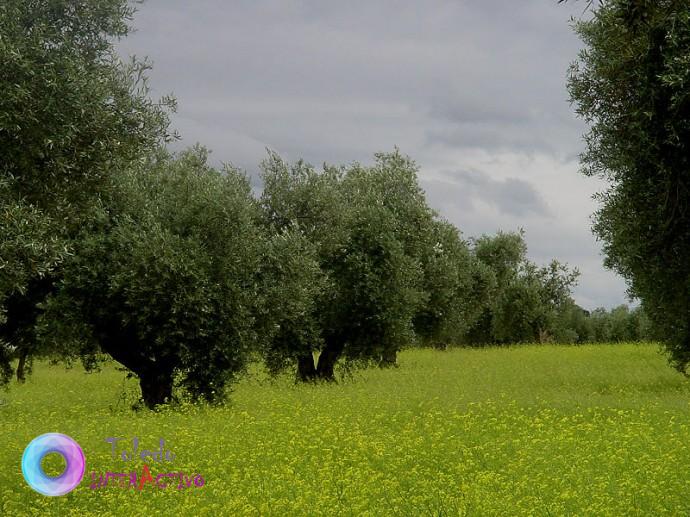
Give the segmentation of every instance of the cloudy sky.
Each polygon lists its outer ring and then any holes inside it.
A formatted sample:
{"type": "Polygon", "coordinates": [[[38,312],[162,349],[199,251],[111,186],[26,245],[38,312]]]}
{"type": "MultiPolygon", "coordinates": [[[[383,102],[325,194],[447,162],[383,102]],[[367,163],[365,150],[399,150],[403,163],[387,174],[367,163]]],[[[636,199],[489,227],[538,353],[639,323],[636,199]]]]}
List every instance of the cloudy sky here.
{"type": "Polygon", "coordinates": [[[570,29],[569,20],[582,14],[583,1],[559,6],[555,0],[352,0],[345,2],[322,0],[194,0],[147,0],[133,21],[137,31],[119,45],[122,53],[147,56],[155,63],[151,76],[154,96],[174,92],[180,106],[173,122],[183,137],[180,146],[199,142],[212,149],[215,162],[229,162],[255,175],[268,147],[291,160],[302,157],[317,166],[323,163],[371,162],[373,153],[398,147],[419,164],[421,182],[432,206],[461,229],[466,237],[525,228],[530,257],[541,264],[555,257],[579,268],[582,274],[574,297],[584,308],[609,307],[626,302],[624,281],[602,267],[601,247],[590,232],[590,215],[596,206],[590,197],[604,184],[578,174],[577,154],[583,150],[584,125],[575,118],[565,90],[566,69],[579,50],[579,42],[570,29]]]}

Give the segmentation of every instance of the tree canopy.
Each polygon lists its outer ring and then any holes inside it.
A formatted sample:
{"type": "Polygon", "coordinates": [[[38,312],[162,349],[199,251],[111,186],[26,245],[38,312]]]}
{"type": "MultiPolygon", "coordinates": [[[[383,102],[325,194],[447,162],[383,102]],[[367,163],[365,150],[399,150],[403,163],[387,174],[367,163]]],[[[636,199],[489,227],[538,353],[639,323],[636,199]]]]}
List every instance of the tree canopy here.
{"type": "Polygon", "coordinates": [[[153,160],[120,176],[116,191],[75,244],[72,254],[65,262],[57,293],[49,299],[47,312],[42,319],[44,339],[50,339],[54,350],[76,342],[82,346],[65,348],[66,355],[104,351],[139,376],[144,402],[150,407],[171,399],[174,380],[194,397],[213,400],[222,395],[225,384],[244,366],[257,338],[255,323],[260,301],[256,292],[256,273],[263,246],[258,210],[247,179],[238,171],[228,168],[221,173],[207,165],[205,150],[197,148],[173,157],[163,152],[153,160]]]}
{"type": "Polygon", "coordinates": [[[640,299],[660,339],[666,343],[673,362],[679,370],[686,371],[690,359],[690,198],[688,166],[690,155],[690,66],[690,12],[686,2],[675,0],[648,1],[614,0],[604,2],[594,10],[591,19],[577,22],[575,28],[586,46],[571,68],[568,87],[578,113],[591,126],[586,138],[587,149],[582,158],[584,174],[604,177],[610,186],[598,196],[600,207],[596,214],[594,231],[603,242],[607,265],[617,271],[628,281],[630,294],[640,299]]]}
{"type": "Polygon", "coordinates": [[[262,204],[268,225],[275,231],[293,228],[300,232],[311,245],[319,264],[322,289],[314,294],[313,311],[303,316],[304,328],[298,334],[292,329],[293,343],[286,346],[282,339],[269,348],[272,364],[285,366],[292,362],[298,365],[298,377],[303,380],[315,378],[332,379],[334,365],[341,356],[350,361],[379,360],[414,340],[413,320],[423,300],[421,255],[426,245],[427,234],[434,217],[417,182],[416,164],[397,152],[377,155],[375,165],[367,168],[356,163],[350,167],[325,166],[321,173],[302,161],[290,166],[273,153],[264,163],[262,204]],[[319,352],[318,362],[314,362],[313,354],[319,352]],[[295,334],[307,339],[294,339],[295,334]]]}
{"type": "Polygon", "coordinates": [[[9,371],[7,361],[13,350],[30,345],[26,332],[13,332],[21,326],[16,321],[3,325],[7,318],[40,304],[52,281],[50,277],[69,252],[70,240],[83,222],[91,217],[91,208],[105,189],[113,172],[154,149],[168,138],[168,110],[174,107],[174,100],[168,96],[157,102],[149,97],[146,76],[149,63],[135,60],[123,62],[114,51],[114,42],[128,33],[133,9],[126,0],[98,0],[87,2],[60,0],[5,0],[0,6],[0,199],[0,235],[7,236],[0,245],[0,363],[5,374],[9,371]]]}

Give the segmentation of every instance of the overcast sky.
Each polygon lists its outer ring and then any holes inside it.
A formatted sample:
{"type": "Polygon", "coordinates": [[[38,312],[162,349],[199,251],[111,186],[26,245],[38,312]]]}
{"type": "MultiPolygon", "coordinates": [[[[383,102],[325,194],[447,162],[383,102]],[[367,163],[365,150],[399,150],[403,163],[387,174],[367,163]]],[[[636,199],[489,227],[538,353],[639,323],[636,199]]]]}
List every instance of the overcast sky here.
{"type": "Polygon", "coordinates": [[[392,150],[396,145],[420,165],[420,179],[431,205],[460,228],[465,237],[525,228],[530,258],[542,264],[554,257],[580,269],[582,275],[574,297],[585,309],[626,303],[624,281],[602,267],[601,247],[590,232],[590,215],[596,206],[590,197],[604,185],[578,173],[577,155],[583,148],[584,125],[575,118],[565,90],[566,71],[581,46],[568,25],[571,16],[581,16],[584,2],[557,5],[555,0],[433,0],[426,1],[352,0],[347,2],[320,0],[147,0],[133,21],[137,31],[120,44],[121,53],[149,57],[155,65],[150,77],[154,96],[173,92],[180,106],[173,120],[185,146],[199,142],[212,149],[215,162],[230,162],[254,176],[269,147],[291,161],[301,157],[314,164],[359,162],[370,163],[375,152],[392,150]]]}

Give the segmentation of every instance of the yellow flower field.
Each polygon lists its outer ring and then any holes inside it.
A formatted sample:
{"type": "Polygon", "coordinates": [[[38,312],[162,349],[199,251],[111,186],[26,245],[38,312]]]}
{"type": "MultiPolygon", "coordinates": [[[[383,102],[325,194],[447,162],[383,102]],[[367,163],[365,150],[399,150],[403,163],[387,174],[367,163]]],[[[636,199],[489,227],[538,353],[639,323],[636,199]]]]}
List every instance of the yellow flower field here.
{"type": "Polygon", "coordinates": [[[40,363],[27,383],[0,394],[0,514],[5,515],[592,515],[686,515],[690,513],[690,384],[670,367],[656,345],[528,346],[498,349],[410,350],[402,353],[398,370],[365,370],[330,386],[295,386],[289,375],[272,381],[257,368],[240,381],[224,407],[183,405],[157,412],[134,412],[129,408],[138,395],[137,384],[111,365],[96,375],[40,363]],[[32,438],[47,432],[66,433],[80,444],[86,457],[86,473],[80,486],[65,496],[48,498],[30,490],[21,474],[21,455],[32,438]],[[91,473],[142,471],[145,462],[153,473],[180,472],[203,475],[204,486],[158,488],[149,483],[141,489],[113,486],[91,489],[91,473]],[[157,448],[160,437],[176,456],[171,462],[113,457],[107,437],[123,437],[121,449],[132,448],[132,437],[138,437],[142,448],[157,448]]]}

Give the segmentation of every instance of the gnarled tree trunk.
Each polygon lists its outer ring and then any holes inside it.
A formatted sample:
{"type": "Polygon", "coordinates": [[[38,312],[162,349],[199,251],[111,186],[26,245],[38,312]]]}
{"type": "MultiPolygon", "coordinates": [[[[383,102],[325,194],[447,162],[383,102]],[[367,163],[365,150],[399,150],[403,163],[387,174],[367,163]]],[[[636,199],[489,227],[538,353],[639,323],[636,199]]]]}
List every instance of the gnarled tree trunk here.
{"type": "Polygon", "coordinates": [[[152,409],[158,405],[164,404],[172,400],[173,377],[171,372],[159,371],[154,369],[148,370],[138,374],[142,393],[142,398],[147,408],[152,409]]]}
{"type": "MultiPolygon", "coordinates": [[[[174,365],[171,361],[164,358],[159,358],[155,360],[145,356],[133,346],[124,346],[123,343],[137,343],[133,337],[123,332],[112,331],[108,334],[103,334],[100,341],[103,349],[117,361],[137,375],[139,379],[143,402],[147,408],[151,409],[158,405],[164,404],[172,400],[174,365]]],[[[112,328],[117,329],[117,325],[112,328]]]]}
{"type": "Polygon", "coordinates": [[[344,343],[337,341],[329,341],[326,346],[322,351],[319,357],[318,361],[316,374],[318,379],[325,381],[331,382],[335,381],[334,368],[337,361],[340,357],[344,349],[344,343]]]}
{"type": "Polygon", "coordinates": [[[16,371],[16,378],[19,383],[24,383],[26,379],[25,371],[27,359],[29,354],[28,349],[22,348],[20,352],[18,364],[16,371]]]}
{"type": "Polygon", "coordinates": [[[392,368],[397,367],[397,350],[394,348],[384,349],[379,364],[380,368],[392,368]]]}
{"type": "Polygon", "coordinates": [[[312,381],[317,377],[317,373],[313,356],[311,353],[298,357],[297,368],[297,382],[307,382],[312,381]]]}

